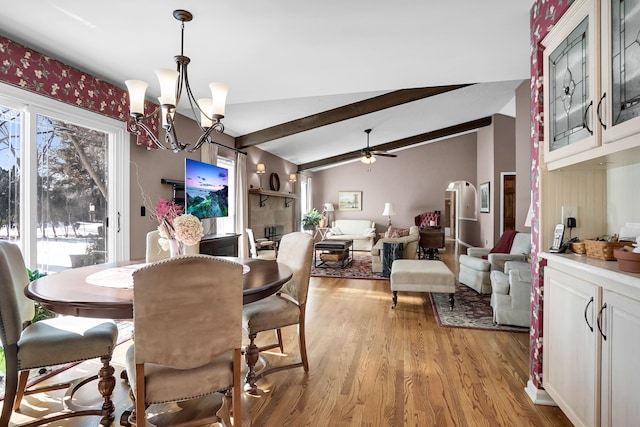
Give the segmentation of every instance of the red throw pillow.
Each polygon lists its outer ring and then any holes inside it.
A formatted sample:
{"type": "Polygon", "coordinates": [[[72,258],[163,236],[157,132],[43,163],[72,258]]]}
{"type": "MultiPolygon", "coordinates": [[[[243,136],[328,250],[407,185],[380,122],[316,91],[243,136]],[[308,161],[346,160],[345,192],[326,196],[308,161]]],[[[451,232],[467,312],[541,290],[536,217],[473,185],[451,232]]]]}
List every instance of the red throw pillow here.
{"type": "Polygon", "coordinates": [[[393,238],[404,237],[409,235],[409,229],[403,228],[390,227],[387,232],[386,235],[387,238],[393,238]]]}

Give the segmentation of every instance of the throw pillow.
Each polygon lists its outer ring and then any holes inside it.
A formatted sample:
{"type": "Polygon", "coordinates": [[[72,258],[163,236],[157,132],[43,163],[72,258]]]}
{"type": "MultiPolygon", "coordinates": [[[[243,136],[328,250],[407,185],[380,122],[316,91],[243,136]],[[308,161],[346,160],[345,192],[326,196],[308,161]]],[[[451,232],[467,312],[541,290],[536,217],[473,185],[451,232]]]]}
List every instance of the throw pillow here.
{"type": "Polygon", "coordinates": [[[364,236],[369,236],[373,234],[375,234],[375,228],[368,228],[364,230],[363,235],[364,236]]]}
{"type": "Polygon", "coordinates": [[[390,227],[386,233],[385,237],[390,238],[395,238],[404,237],[409,235],[409,229],[403,228],[390,227]]]}

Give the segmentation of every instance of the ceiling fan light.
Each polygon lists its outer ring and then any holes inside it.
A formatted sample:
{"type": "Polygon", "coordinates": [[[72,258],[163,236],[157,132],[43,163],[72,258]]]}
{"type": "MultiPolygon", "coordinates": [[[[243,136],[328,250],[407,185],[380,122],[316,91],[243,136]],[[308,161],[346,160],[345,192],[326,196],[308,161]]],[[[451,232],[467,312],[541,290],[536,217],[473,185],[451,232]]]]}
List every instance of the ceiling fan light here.
{"type": "Polygon", "coordinates": [[[361,157],[360,161],[365,164],[371,164],[375,162],[376,160],[375,156],[371,155],[365,155],[361,157]]]}

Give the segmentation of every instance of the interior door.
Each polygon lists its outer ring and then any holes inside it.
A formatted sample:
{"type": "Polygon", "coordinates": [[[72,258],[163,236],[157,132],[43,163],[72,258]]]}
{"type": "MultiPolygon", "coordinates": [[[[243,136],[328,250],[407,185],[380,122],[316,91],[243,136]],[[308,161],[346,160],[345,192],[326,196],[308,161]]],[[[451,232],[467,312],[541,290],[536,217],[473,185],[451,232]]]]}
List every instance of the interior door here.
{"type": "Polygon", "coordinates": [[[502,200],[503,198],[502,220],[503,228],[502,232],[509,230],[516,230],[516,219],[515,221],[516,209],[515,197],[516,195],[516,179],[515,175],[504,175],[502,185],[503,191],[502,200]]]}

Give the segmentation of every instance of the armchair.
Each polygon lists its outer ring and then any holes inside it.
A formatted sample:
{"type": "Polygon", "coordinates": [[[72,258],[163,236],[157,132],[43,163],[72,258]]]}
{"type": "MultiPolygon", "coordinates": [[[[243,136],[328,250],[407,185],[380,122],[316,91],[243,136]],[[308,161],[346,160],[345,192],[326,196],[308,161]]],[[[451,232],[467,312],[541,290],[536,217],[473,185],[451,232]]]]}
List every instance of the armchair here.
{"type": "Polygon", "coordinates": [[[504,272],[495,270],[490,273],[492,289],[491,300],[491,306],[493,310],[493,319],[495,323],[526,327],[530,327],[531,287],[531,283],[532,277],[529,264],[525,262],[509,261],[505,263],[504,272]]]}
{"type": "Polygon", "coordinates": [[[372,260],[372,272],[377,273],[381,273],[383,270],[383,247],[384,243],[403,243],[402,259],[416,259],[417,253],[418,243],[420,239],[419,226],[411,226],[409,229],[409,233],[407,236],[399,237],[387,237],[379,239],[371,250],[372,260]]]}
{"type": "MultiPolygon", "coordinates": [[[[516,233],[512,237],[512,241],[507,253],[492,252],[491,248],[478,248],[472,247],[467,249],[467,254],[460,255],[459,260],[459,282],[468,286],[482,294],[487,294],[491,293],[491,284],[490,273],[495,270],[500,271],[504,271],[504,266],[507,261],[525,261],[531,250],[531,233],[516,233]]],[[[507,235],[506,231],[501,238],[501,241],[507,235]]],[[[499,241],[495,248],[501,245],[499,241]]]]}

